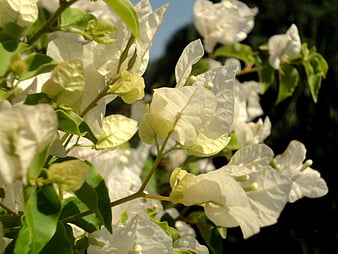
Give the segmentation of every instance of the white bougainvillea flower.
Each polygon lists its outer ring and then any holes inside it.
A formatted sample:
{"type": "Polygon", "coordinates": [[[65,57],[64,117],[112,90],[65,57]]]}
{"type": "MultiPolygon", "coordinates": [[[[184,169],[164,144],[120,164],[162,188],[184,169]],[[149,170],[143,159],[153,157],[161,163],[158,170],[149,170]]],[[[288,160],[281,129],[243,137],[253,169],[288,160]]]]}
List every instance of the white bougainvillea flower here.
{"type": "Polygon", "coordinates": [[[98,140],[97,144],[95,145],[96,149],[113,149],[122,144],[128,141],[136,132],[138,128],[137,125],[137,121],[120,114],[115,114],[107,116],[103,120],[102,125],[102,129],[101,134],[96,136],[98,140]]]}
{"type": "Polygon", "coordinates": [[[28,27],[30,26],[37,20],[38,16],[38,11],[37,0],[0,0],[0,27],[3,27],[6,23],[13,22],[20,26],[24,27],[28,27]]]}
{"type": "Polygon", "coordinates": [[[186,187],[183,193],[183,204],[187,205],[204,204],[205,213],[209,219],[219,226],[228,227],[235,227],[240,226],[243,233],[244,238],[247,238],[259,232],[259,221],[256,215],[251,208],[247,195],[243,189],[232,177],[220,170],[216,170],[214,171],[199,175],[193,178],[186,187]]]}
{"type": "Polygon", "coordinates": [[[232,130],[236,129],[236,123],[243,123],[251,121],[257,117],[263,114],[263,111],[260,104],[259,92],[260,90],[260,84],[255,81],[250,81],[241,83],[236,80],[233,87],[234,93],[234,120],[232,126],[232,130]]]}
{"type": "Polygon", "coordinates": [[[267,146],[263,144],[256,144],[240,148],[233,156],[228,164],[220,169],[229,175],[235,177],[241,184],[243,188],[247,190],[246,193],[253,211],[258,219],[260,227],[272,225],[276,223],[279,216],[288,201],[288,196],[291,189],[292,181],[269,166],[274,156],[273,151],[267,146]]]}
{"type": "Polygon", "coordinates": [[[174,242],[173,246],[176,252],[177,251],[189,251],[186,253],[190,253],[192,250],[192,253],[205,254],[209,254],[209,251],[207,247],[198,243],[198,242],[194,237],[188,236],[186,237],[182,237],[174,242]]]}
{"type": "MultiPolygon", "coordinates": [[[[150,105],[150,111],[141,119],[139,135],[143,141],[150,144],[157,138],[166,138],[172,132],[175,140],[182,146],[186,148],[192,154],[199,156],[204,156],[214,154],[218,152],[230,141],[225,130],[221,136],[208,136],[209,133],[213,135],[212,129],[216,127],[209,124],[215,120],[215,114],[217,107],[217,99],[215,95],[205,87],[193,86],[178,88],[161,88],[154,90],[153,99],[150,105]]],[[[219,124],[218,128],[223,128],[219,124]]]]}
{"type": "Polygon", "coordinates": [[[118,254],[134,253],[151,254],[166,254],[173,253],[172,240],[159,226],[152,222],[151,222],[149,218],[145,216],[136,215],[136,216],[129,220],[125,227],[120,227],[114,228],[112,236],[105,228],[101,230],[93,233],[89,235],[89,243],[88,254],[100,254],[104,253],[111,254],[111,253],[118,254]]]}
{"type": "Polygon", "coordinates": [[[327,194],[328,188],[325,180],[321,177],[319,172],[309,167],[312,165],[312,160],[308,160],[304,162],[306,155],[306,150],[305,145],[298,141],[294,140],[289,143],[289,144],[286,150],[282,154],[275,156],[275,162],[277,163],[277,167],[280,171],[280,173],[286,176],[292,180],[292,188],[289,194],[289,202],[294,202],[303,197],[315,198],[323,196],[327,194]]]}
{"type": "Polygon", "coordinates": [[[140,76],[134,72],[122,71],[121,76],[118,82],[117,83],[110,86],[110,93],[119,95],[125,103],[131,104],[138,100],[142,99],[144,96],[144,90],[145,86],[144,79],[140,76]]]}
{"type": "Polygon", "coordinates": [[[98,44],[94,50],[96,68],[101,75],[111,77],[109,78],[114,78],[118,75],[120,71],[127,70],[132,71],[140,75],[143,75],[149,62],[149,50],[155,35],[159,27],[162,22],[169,5],[165,5],[156,10],[153,10],[149,0],[141,0],[135,7],[138,16],[140,33],[140,41],[134,41],[128,50],[126,58],[121,64],[120,62],[121,56],[128,43],[128,39],[131,35],[131,33],[124,23],[119,19],[114,23],[118,28],[111,37],[118,39],[113,43],[108,45],[98,44]],[[134,62],[133,67],[128,67],[128,63],[132,58],[134,62]]]}
{"type": "Polygon", "coordinates": [[[237,142],[240,146],[242,146],[261,143],[270,135],[271,131],[271,123],[268,117],[266,117],[264,121],[260,118],[256,123],[254,122],[249,122],[247,123],[243,122],[239,122],[232,128],[234,128],[234,132],[236,136],[237,142]]]}
{"type": "Polygon", "coordinates": [[[57,66],[54,69],[49,80],[44,84],[42,88],[42,92],[46,93],[49,97],[54,99],[58,104],[63,104],[72,107],[74,111],[78,111],[81,105],[82,101],[82,95],[83,89],[85,85],[83,64],[80,59],[75,59],[67,61],[61,63],[57,66]]]}
{"type": "Polygon", "coordinates": [[[170,200],[174,203],[183,203],[183,195],[190,181],[196,177],[195,175],[187,172],[187,171],[180,168],[177,168],[172,171],[170,179],[170,185],[172,189],[170,195],[170,200]]]}
{"type": "Polygon", "coordinates": [[[274,35],[269,39],[268,44],[270,57],[269,58],[269,62],[274,69],[279,69],[281,64],[285,62],[287,63],[288,59],[300,53],[301,49],[301,42],[297,26],[294,24],[292,24],[285,34],[274,35]]]}
{"type": "Polygon", "coordinates": [[[239,42],[245,39],[254,26],[254,18],[258,11],[258,8],[250,8],[245,4],[239,1],[223,0],[219,3],[213,3],[207,0],[196,0],[194,7],[194,20],[195,26],[198,31],[204,38],[204,44],[207,52],[211,53],[217,43],[227,44],[239,42]]]}
{"type": "MultiPolygon", "coordinates": [[[[271,148],[264,144],[256,144],[254,145],[250,145],[241,147],[239,150],[234,153],[229,162],[226,166],[233,165],[242,166],[252,171],[256,171],[269,165],[271,162],[273,158],[274,154],[271,148]]],[[[246,173],[238,171],[237,172],[233,172],[236,174],[231,173],[232,176],[239,176],[246,173]]]]}
{"type": "Polygon", "coordinates": [[[22,178],[23,182],[26,183],[26,176],[29,165],[34,156],[43,150],[52,140],[56,134],[58,124],[56,114],[54,110],[51,106],[46,104],[30,105],[17,105],[12,108],[7,101],[1,102],[0,111],[0,156],[2,160],[0,168],[0,183],[11,183],[18,177],[22,178]]]}
{"type": "Polygon", "coordinates": [[[5,196],[1,201],[2,203],[17,213],[20,211],[24,211],[24,206],[25,200],[24,202],[23,186],[22,182],[17,180],[12,183],[1,186],[1,187],[5,188],[6,191],[5,196]]]}
{"type": "Polygon", "coordinates": [[[184,48],[184,49],[181,55],[176,64],[175,69],[176,86],[177,88],[182,87],[184,86],[190,74],[192,69],[192,65],[196,63],[203,57],[204,53],[203,45],[202,44],[200,40],[196,40],[191,42],[184,48]]]}
{"type": "Polygon", "coordinates": [[[184,86],[190,74],[193,64],[200,59],[203,55],[204,50],[200,41],[198,40],[192,42],[185,48],[176,65],[175,72],[177,83],[176,88],[161,88],[154,91],[152,102],[151,101],[149,112],[145,114],[140,124],[140,136],[143,141],[150,144],[157,139],[165,139],[169,134],[173,133],[173,139],[180,145],[188,150],[189,154],[202,157],[216,154],[226,146],[230,140],[228,134],[233,118],[233,84],[237,67],[234,65],[229,65],[214,69],[197,76],[190,86],[184,86]]]}

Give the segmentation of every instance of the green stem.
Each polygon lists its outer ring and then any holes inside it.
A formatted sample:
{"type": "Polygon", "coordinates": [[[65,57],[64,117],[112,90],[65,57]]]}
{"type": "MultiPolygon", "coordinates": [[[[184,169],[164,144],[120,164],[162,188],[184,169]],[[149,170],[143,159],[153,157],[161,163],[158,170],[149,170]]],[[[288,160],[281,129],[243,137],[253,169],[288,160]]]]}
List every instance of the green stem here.
{"type": "MultiPolygon", "coordinates": [[[[156,195],[148,194],[139,191],[135,193],[123,198],[117,200],[110,203],[110,206],[113,207],[132,200],[143,197],[146,198],[159,200],[166,201],[170,202],[170,198],[165,196],[156,195]]],[[[91,210],[90,210],[71,216],[67,217],[59,221],[62,222],[67,222],[84,217],[93,213],[95,212],[91,210]]]]}
{"type": "Polygon", "coordinates": [[[70,6],[78,0],[72,0],[70,1],[62,1],[58,9],[54,12],[43,26],[39,29],[37,33],[36,33],[29,39],[27,43],[30,44],[32,44],[38,40],[44,33],[48,32],[50,28],[53,24],[58,18],[64,10],[68,8],[70,6]]]}
{"type": "Polygon", "coordinates": [[[84,111],[78,116],[83,117],[92,109],[96,106],[98,101],[102,98],[107,95],[110,87],[108,86],[110,85],[106,85],[105,87],[96,97],[84,110],[84,111]]]}

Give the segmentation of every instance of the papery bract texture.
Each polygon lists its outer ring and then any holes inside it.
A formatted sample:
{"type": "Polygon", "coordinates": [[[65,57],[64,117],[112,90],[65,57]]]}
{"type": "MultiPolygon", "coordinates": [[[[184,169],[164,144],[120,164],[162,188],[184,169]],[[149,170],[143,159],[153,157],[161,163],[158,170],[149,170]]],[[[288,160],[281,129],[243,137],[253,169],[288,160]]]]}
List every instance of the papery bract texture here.
{"type": "Polygon", "coordinates": [[[281,154],[276,156],[275,160],[277,164],[277,167],[280,171],[280,173],[288,177],[292,182],[292,188],[289,195],[289,202],[294,202],[303,197],[315,198],[323,196],[327,194],[328,188],[325,180],[321,177],[319,172],[311,168],[312,162],[311,160],[304,161],[306,157],[306,150],[305,145],[298,141],[294,140],[289,143],[289,144],[286,150],[281,154]]]}
{"type": "MultiPolygon", "coordinates": [[[[54,110],[50,105],[44,104],[40,104],[36,105],[20,105],[5,107],[1,107],[0,116],[0,156],[2,160],[0,172],[1,175],[0,182],[5,183],[12,183],[16,177],[20,177],[25,183],[26,181],[28,167],[33,157],[43,150],[52,140],[56,134],[58,124],[56,114],[54,110]]],[[[0,104],[7,104],[7,102],[5,101],[0,104]]]]}
{"type": "Polygon", "coordinates": [[[7,23],[11,22],[15,22],[18,25],[24,27],[28,27],[30,26],[37,20],[38,16],[38,11],[37,0],[0,0],[0,27],[2,27],[7,23]]]}
{"type": "Polygon", "coordinates": [[[136,133],[137,129],[137,121],[120,114],[115,114],[107,116],[103,119],[102,126],[102,133],[99,135],[97,135],[98,142],[95,147],[98,149],[113,149],[122,144],[126,142],[136,133]]]}
{"type": "Polygon", "coordinates": [[[173,253],[172,240],[158,225],[150,221],[150,219],[144,216],[137,215],[129,221],[125,227],[119,227],[114,229],[112,235],[108,234],[104,229],[94,233],[89,236],[89,241],[94,240],[92,242],[98,245],[90,245],[88,249],[88,254],[100,254],[104,253],[111,254],[111,253],[118,254],[134,253],[155,254],[164,254],[173,253]]]}
{"type": "Polygon", "coordinates": [[[176,64],[175,69],[176,87],[183,87],[187,79],[190,74],[192,69],[192,65],[196,63],[203,57],[204,53],[204,49],[202,44],[200,40],[195,40],[186,46],[176,64]]]}
{"type": "Polygon", "coordinates": [[[219,3],[214,4],[207,0],[196,0],[194,7],[194,20],[195,26],[198,31],[204,38],[204,45],[207,52],[211,53],[218,42],[219,43],[226,44],[235,43],[244,40],[252,29],[254,25],[254,18],[258,11],[257,7],[250,9],[247,5],[239,1],[223,0],[219,3]]]}
{"type": "Polygon", "coordinates": [[[297,26],[294,24],[292,24],[285,34],[281,34],[272,36],[268,41],[269,51],[270,56],[269,61],[272,67],[279,70],[281,64],[288,61],[289,58],[294,56],[301,52],[301,42],[297,26]]]}
{"type": "Polygon", "coordinates": [[[143,78],[137,74],[133,72],[124,71],[121,73],[121,77],[117,83],[110,86],[110,92],[114,94],[118,94],[122,99],[125,103],[131,104],[138,100],[142,99],[144,96],[144,90],[145,86],[143,78]]]}
{"type": "Polygon", "coordinates": [[[259,222],[257,217],[250,205],[247,195],[243,189],[233,178],[226,174],[221,170],[217,170],[199,175],[192,179],[186,188],[183,194],[183,203],[186,205],[190,205],[204,203],[205,208],[205,212],[209,219],[217,225],[225,227],[233,227],[240,226],[243,233],[244,238],[247,238],[259,232],[259,222]]]}

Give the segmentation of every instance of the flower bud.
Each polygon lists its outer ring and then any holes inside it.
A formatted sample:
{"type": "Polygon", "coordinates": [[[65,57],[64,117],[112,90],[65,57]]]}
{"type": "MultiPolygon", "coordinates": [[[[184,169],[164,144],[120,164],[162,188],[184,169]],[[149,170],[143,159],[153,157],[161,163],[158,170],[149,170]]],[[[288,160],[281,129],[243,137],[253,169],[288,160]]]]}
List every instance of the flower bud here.
{"type": "Polygon", "coordinates": [[[13,73],[17,76],[20,76],[24,74],[27,70],[27,66],[26,62],[22,59],[20,53],[15,53],[12,57],[11,59],[10,68],[13,73]]]}
{"type": "Polygon", "coordinates": [[[300,171],[304,171],[305,170],[313,164],[313,162],[310,158],[309,160],[306,160],[300,170],[300,171]]]}
{"type": "Polygon", "coordinates": [[[125,103],[131,104],[138,100],[142,99],[144,96],[144,90],[145,86],[144,79],[136,73],[134,72],[124,71],[121,73],[121,77],[117,84],[114,84],[110,86],[110,93],[119,95],[125,103]]]}
{"type": "Polygon", "coordinates": [[[214,84],[213,83],[209,81],[209,82],[206,83],[205,87],[209,90],[211,90],[214,86],[214,84]]]}
{"type": "Polygon", "coordinates": [[[234,179],[238,182],[244,182],[249,180],[250,178],[250,176],[248,175],[241,175],[243,176],[239,176],[234,179]]]}
{"type": "Polygon", "coordinates": [[[258,183],[256,182],[252,182],[254,183],[244,186],[243,189],[247,192],[254,191],[258,189],[258,183]]]}
{"type": "Polygon", "coordinates": [[[192,75],[190,75],[187,79],[184,85],[185,86],[190,86],[194,83],[195,83],[197,79],[196,76],[192,75]]]}

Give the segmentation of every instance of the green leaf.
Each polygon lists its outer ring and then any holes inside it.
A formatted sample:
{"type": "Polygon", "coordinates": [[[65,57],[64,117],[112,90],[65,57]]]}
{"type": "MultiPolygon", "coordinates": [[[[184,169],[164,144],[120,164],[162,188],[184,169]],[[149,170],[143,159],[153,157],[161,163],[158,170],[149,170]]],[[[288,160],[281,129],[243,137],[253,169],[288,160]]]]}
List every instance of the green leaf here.
{"type": "Polygon", "coordinates": [[[17,23],[9,22],[11,23],[7,23],[4,27],[0,27],[0,41],[4,41],[15,40],[19,41],[20,39],[24,34],[26,29],[16,24],[17,23]]]}
{"type": "Polygon", "coordinates": [[[3,227],[3,235],[8,238],[15,238],[20,230],[22,225],[21,224],[21,217],[20,215],[16,216],[11,215],[13,214],[7,215],[9,214],[5,214],[0,216],[0,223],[2,223],[3,227]]]}
{"type": "Polygon", "coordinates": [[[191,74],[192,75],[196,76],[205,72],[209,70],[209,66],[210,67],[208,62],[205,58],[201,58],[198,62],[192,65],[192,69],[191,74]]]}
{"type": "Polygon", "coordinates": [[[25,61],[27,65],[27,72],[20,76],[20,80],[25,80],[33,77],[37,75],[42,73],[46,73],[52,71],[57,64],[57,62],[55,61],[50,57],[44,54],[35,53],[30,55],[25,59],[25,61]]]}
{"type": "Polygon", "coordinates": [[[197,253],[191,250],[180,250],[174,249],[174,254],[195,254],[197,253]]]}
{"type": "Polygon", "coordinates": [[[35,105],[41,103],[45,103],[49,104],[53,101],[52,100],[47,94],[43,93],[37,93],[33,94],[28,94],[26,99],[24,103],[24,104],[31,105],[35,105]]]}
{"type": "Polygon", "coordinates": [[[58,118],[59,124],[58,129],[65,132],[80,136],[84,136],[95,144],[96,144],[98,140],[92,132],[89,127],[84,120],[75,113],[73,111],[64,109],[58,109],[56,111],[58,118]]]}
{"type": "MultiPolygon", "coordinates": [[[[79,198],[75,197],[70,197],[62,201],[62,209],[60,217],[60,220],[88,211],[89,209],[79,198]]],[[[89,214],[89,215],[83,217],[71,219],[66,222],[70,222],[76,225],[85,230],[85,231],[90,233],[99,230],[102,224],[100,220],[93,214],[89,214]]]]}
{"type": "Polygon", "coordinates": [[[304,58],[303,64],[307,77],[308,86],[309,86],[312,97],[314,102],[317,102],[318,94],[321,86],[322,80],[324,77],[325,79],[328,69],[328,65],[324,58],[318,53],[314,53],[309,56],[310,57],[305,60],[304,58]]]}
{"type": "Polygon", "coordinates": [[[27,225],[27,221],[25,217],[23,217],[22,220],[22,224],[23,226],[18,235],[18,238],[15,239],[15,245],[13,251],[14,254],[23,254],[30,253],[30,247],[32,239],[31,235],[31,231],[28,224],[27,225]]]}
{"type": "Polygon", "coordinates": [[[168,222],[166,221],[158,221],[154,219],[157,213],[152,209],[147,209],[147,213],[149,218],[152,222],[156,224],[160,227],[161,227],[163,231],[173,239],[173,241],[175,241],[181,238],[181,237],[177,230],[173,227],[169,226],[168,222]]]}
{"type": "Polygon", "coordinates": [[[233,43],[235,44],[230,44],[222,46],[216,49],[214,53],[213,52],[212,57],[224,56],[225,57],[231,57],[236,58],[245,62],[245,63],[249,63],[255,60],[256,53],[254,52],[253,51],[251,47],[247,45],[238,43],[233,43]]]}
{"type": "MultiPolygon", "coordinates": [[[[39,154],[35,155],[30,164],[28,170],[28,175],[34,178],[38,178],[40,176],[42,169],[43,169],[46,162],[47,158],[49,154],[49,151],[53,142],[51,142],[46,148],[42,150],[39,154]]],[[[33,184],[35,180],[30,180],[32,185],[33,184]]]]}
{"type": "Polygon", "coordinates": [[[112,232],[112,213],[110,205],[109,193],[104,180],[95,167],[90,162],[86,161],[89,168],[86,181],[83,185],[79,190],[75,192],[76,196],[91,210],[95,213],[98,219],[100,219],[109,232],[112,232]]]}
{"type": "MultiPolygon", "coordinates": [[[[61,15],[61,19],[60,26],[63,27],[67,26],[80,25],[86,12],[81,9],[77,8],[67,8],[61,15]]],[[[81,28],[85,28],[86,27],[86,23],[85,25],[81,28]]]]}
{"type": "Polygon", "coordinates": [[[60,26],[65,27],[69,26],[80,30],[83,37],[88,40],[94,40],[100,43],[107,44],[114,42],[116,40],[110,38],[106,39],[101,38],[116,31],[117,27],[110,23],[104,22],[99,19],[93,15],[85,12],[83,10],[75,8],[69,8],[62,13],[61,18],[61,22],[60,26]]]}
{"type": "Polygon", "coordinates": [[[57,225],[57,229],[53,237],[43,249],[40,253],[41,254],[61,254],[59,253],[66,254],[73,254],[73,245],[74,239],[72,229],[69,225],[65,224],[59,222],[57,225]]]}
{"type": "Polygon", "coordinates": [[[265,62],[257,66],[258,68],[259,82],[261,86],[260,94],[264,94],[266,91],[274,81],[275,77],[275,70],[269,63],[265,62]]]}
{"type": "Polygon", "coordinates": [[[9,41],[1,43],[0,44],[0,57],[1,61],[0,68],[0,77],[5,76],[8,74],[12,56],[16,53],[19,52],[20,52],[28,47],[26,44],[20,42],[14,41],[9,41]]]}
{"type": "Polygon", "coordinates": [[[218,231],[216,226],[208,219],[203,211],[196,211],[189,214],[188,217],[190,219],[196,223],[198,230],[202,237],[205,242],[211,251],[216,254],[221,253],[223,253],[223,244],[222,242],[223,240],[218,231]]]}
{"type": "Polygon", "coordinates": [[[278,97],[276,103],[277,104],[284,100],[292,95],[299,82],[299,74],[296,68],[292,66],[288,65],[281,65],[279,75],[279,86],[278,97]]]}
{"type": "Polygon", "coordinates": [[[130,30],[138,41],[140,38],[139,31],[139,27],[138,16],[136,11],[132,3],[128,0],[104,0],[109,7],[117,14],[130,30]]]}
{"type": "Polygon", "coordinates": [[[24,221],[24,225],[17,238],[14,253],[23,254],[27,253],[34,254],[38,254],[47,244],[52,238],[56,231],[61,205],[58,197],[53,186],[51,185],[46,185],[41,188],[34,188],[34,189],[26,204],[24,221]]]}

